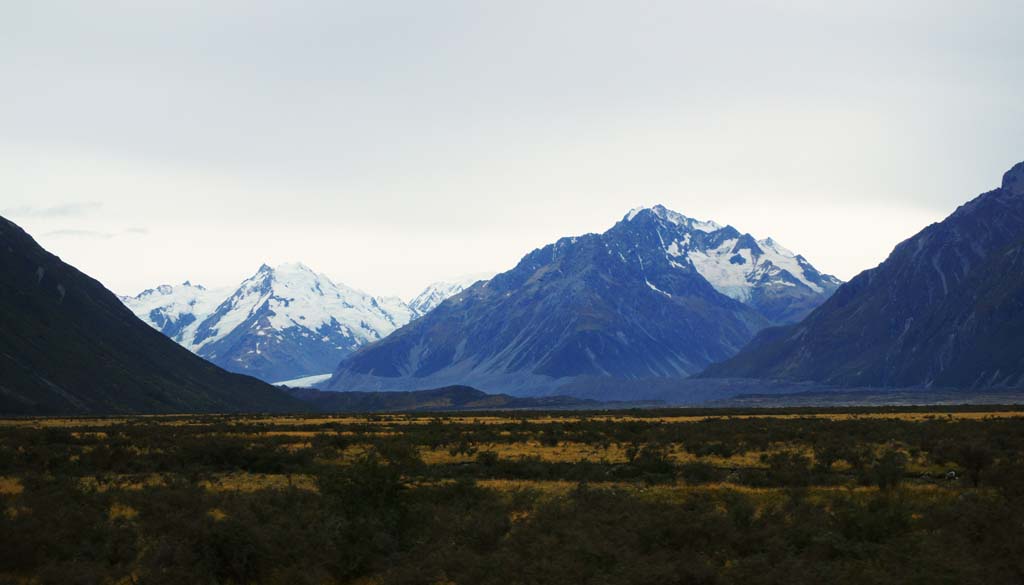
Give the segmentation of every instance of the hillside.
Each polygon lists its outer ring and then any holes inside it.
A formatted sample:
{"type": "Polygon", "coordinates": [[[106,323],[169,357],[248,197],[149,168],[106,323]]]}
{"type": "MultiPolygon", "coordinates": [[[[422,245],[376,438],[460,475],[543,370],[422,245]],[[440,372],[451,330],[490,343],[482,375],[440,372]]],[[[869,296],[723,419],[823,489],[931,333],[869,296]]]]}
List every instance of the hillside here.
{"type": "Polygon", "coordinates": [[[84,414],[263,411],[303,410],[304,405],[279,390],[250,377],[229,373],[189,352],[135,317],[116,296],[98,282],[44,250],[22,228],[0,217],[0,414],[84,414]]]}
{"type": "Polygon", "coordinates": [[[942,222],[930,226],[897,246],[883,264],[864,272],[840,288],[833,297],[798,325],[766,330],[736,357],[706,369],[702,377],[761,378],[817,382],[845,386],[858,386],[991,388],[1024,386],[1024,163],[1018,164],[1004,175],[1001,187],[964,204],[942,222]]]}

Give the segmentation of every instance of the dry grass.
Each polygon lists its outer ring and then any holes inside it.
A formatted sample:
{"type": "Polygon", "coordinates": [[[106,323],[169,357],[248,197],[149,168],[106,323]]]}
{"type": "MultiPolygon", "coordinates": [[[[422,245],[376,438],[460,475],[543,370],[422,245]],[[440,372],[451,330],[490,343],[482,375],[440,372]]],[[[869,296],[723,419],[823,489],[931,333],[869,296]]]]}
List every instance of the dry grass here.
{"type": "MultiPolygon", "coordinates": [[[[315,477],[308,475],[264,474],[241,472],[219,474],[199,483],[203,488],[215,492],[251,492],[263,490],[281,490],[291,488],[313,491],[317,490],[315,477]]],[[[151,487],[166,486],[173,477],[168,474],[151,474],[146,476],[128,475],[116,475],[105,478],[100,482],[94,477],[84,477],[79,480],[81,486],[85,489],[93,489],[100,492],[113,491],[136,491],[151,487]]],[[[14,482],[18,490],[6,493],[20,493],[20,484],[15,480],[8,480],[14,482]]],[[[0,478],[0,493],[4,493],[3,488],[5,484],[0,478]]]]}
{"type": "MultiPolygon", "coordinates": [[[[543,445],[537,441],[489,444],[474,444],[477,453],[487,451],[495,452],[502,459],[518,459],[522,457],[536,457],[545,462],[575,462],[583,460],[616,462],[626,462],[625,448],[613,444],[607,449],[582,443],[563,442],[555,446],[543,445]]],[[[422,448],[420,452],[422,460],[429,465],[463,463],[475,460],[478,454],[462,454],[452,455],[447,448],[442,447],[437,449],[422,448]]]]}
{"type": "Polygon", "coordinates": [[[162,474],[155,473],[142,476],[136,475],[114,475],[106,476],[100,479],[94,476],[82,477],[78,480],[83,489],[95,490],[100,492],[113,491],[137,491],[149,487],[159,487],[167,484],[167,478],[162,474]]]}
{"type": "Polygon", "coordinates": [[[109,510],[108,516],[110,520],[116,520],[120,519],[127,520],[132,520],[138,516],[138,511],[130,506],[120,503],[114,503],[109,510]]]}
{"type": "Polygon", "coordinates": [[[16,495],[23,492],[24,488],[21,482],[18,478],[6,477],[0,477],[0,495],[16,495]]]}
{"type": "MultiPolygon", "coordinates": [[[[632,482],[611,482],[588,482],[587,489],[614,489],[630,492],[660,503],[681,502],[696,494],[725,495],[729,493],[740,493],[751,497],[759,504],[784,501],[790,497],[791,490],[783,487],[754,487],[725,482],[691,485],[681,481],[672,483],[649,485],[632,482]]],[[[503,492],[534,491],[547,496],[563,496],[580,488],[580,483],[561,480],[528,480],[487,479],[476,482],[480,487],[503,492]]],[[[872,486],[812,486],[803,490],[803,496],[814,502],[826,501],[840,495],[869,496],[878,493],[879,488],[872,486]]],[[[899,488],[902,493],[912,493],[916,501],[956,498],[957,493],[931,484],[905,484],[899,488]]]]}
{"type": "MultiPolygon", "coordinates": [[[[669,424],[698,422],[712,420],[749,419],[815,419],[838,420],[879,419],[918,421],[941,419],[950,420],[972,420],[1024,418],[1024,410],[1007,411],[953,412],[835,413],[778,414],[770,412],[730,415],[688,415],[653,417],[613,414],[595,414],[581,415],[572,413],[520,419],[510,412],[508,416],[447,415],[442,418],[401,414],[321,416],[310,417],[294,416],[246,417],[226,419],[227,424],[238,426],[264,426],[268,429],[260,434],[271,433],[285,435],[308,436],[316,431],[287,431],[279,427],[342,425],[371,425],[385,427],[409,425],[427,425],[441,419],[443,424],[484,425],[497,425],[512,424],[524,420],[533,425],[573,423],[583,420],[606,422],[641,422],[669,424]]],[[[152,421],[164,426],[205,426],[216,420],[217,416],[148,415],[148,416],[101,418],[32,418],[0,419],[0,426],[43,429],[50,428],[86,429],[93,428],[114,427],[143,420],[152,421]]]]}
{"type": "MultiPolygon", "coordinates": [[[[420,452],[422,460],[429,465],[466,463],[475,460],[479,452],[490,451],[496,453],[500,458],[516,460],[525,457],[535,457],[541,461],[551,463],[566,462],[571,463],[585,461],[615,463],[628,463],[627,450],[629,446],[615,443],[609,445],[607,449],[591,444],[575,442],[561,442],[557,445],[545,445],[537,441],[510,443],[489,443],[473,445],[478,450],[473,454],[459,454],[453,455],[445,448],[432,449],[422,448],[420,452]]],[[[765,467],[760,458],[764,455],[780,451],[799,451],[809,456],[813,455],[811,449],[805,446],[779,446],[766,451],[749,451],[728,457],[712,456],[699,457],[687,451],[684,445],[674,444],[669,451],[669,456],[675,463],[689,463],[698,461],[722,468],[740,468],[765,467]]]]}
{"type": "Polygon", "coordinates": [[[310,491],[317,491],[316,479],[309,475],[260,474],[252,473],[239,472],[220,475],[211,480],[203,481],[201,485],[209,491],[222,492],[251,492],[265,490],[280,490],[292,488],[310,491]]]}

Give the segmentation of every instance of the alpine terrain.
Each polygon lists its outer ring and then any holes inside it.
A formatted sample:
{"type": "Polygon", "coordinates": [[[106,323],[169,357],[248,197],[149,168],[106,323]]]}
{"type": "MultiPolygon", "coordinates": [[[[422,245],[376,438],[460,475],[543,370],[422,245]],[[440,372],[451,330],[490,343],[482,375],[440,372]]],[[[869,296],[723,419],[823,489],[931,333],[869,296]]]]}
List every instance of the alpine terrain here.
{"type": "Polygon", "coordinates": [[[214,312],[217,308],[233,291],[229,289],[210,289],[187,281],[179,285],[161,285],[153,289],[148,289],[135,296],[121,296],[121,300],[139,317],[162,333],[188,348],[198,327],[205,318],[214,312]]]}
{"type": "Polygon", "coordinates": [[[941,223],[933,224],[897,246],[883,264],[864,272],[840,288],[832,298],[797,325],[766,330],[736,357],[707,369],[705,377],[767,378],[798,381],[814,381],[845,386],[910,386],[976,388],[1024,386],[1024,250],[1024,163],[1019,163],[1004,175],[1001,186],[963,205],[941,223]]]}
{"type": "Polygon", "coordinates": [[[430,284],[418,295],[410,301],[409,306],[419,316],[425,315],[442,303],[445,300],[461,292],[476,282],[481,279],[467,279],[462,281],[452,282],[441,281],[430,284]]]}
{"type": "Polygon", "coordinates": [[[301,410],[308,407],[283,392],[256,379],[228,372],[195,356],[140,321],[115,296],[96,281],[46,251],[18,226],[0,217],[0,414],[156,413],[301,410]]]}
{"type": "Polygon", "coordinates": [[[563,239],[527,254],[514,269],[472,286],[444,302],[418,320],[344,360],[326,389],[400,390],[436,387],[452,384],[470,384],[487,390],[528,394],[550,393],[573,379],[598,376],[631,379],[685,377],[734,354],[760,330],[770,325],[795,321],[829,297],[840,281],[816,270],[804,259],[770,239],[758,240],[731,227],[694,220],[660,206],[633,210],[606,232],[563,239]]]}
{"type": "Polygon", "coordinates": [[[212,291],[187,282],[177,287],[165,285],[122,300],[142,319],[195,353],[228,370],[249,374],[270,382],[327,374],[334,370],[341,359],[359,347],[382,338],[414,318],[418,314],[398,298],[375,297],[331,280],[300,263],[289,263],[274,267],[265,265],[233,291],[212,291]]]}

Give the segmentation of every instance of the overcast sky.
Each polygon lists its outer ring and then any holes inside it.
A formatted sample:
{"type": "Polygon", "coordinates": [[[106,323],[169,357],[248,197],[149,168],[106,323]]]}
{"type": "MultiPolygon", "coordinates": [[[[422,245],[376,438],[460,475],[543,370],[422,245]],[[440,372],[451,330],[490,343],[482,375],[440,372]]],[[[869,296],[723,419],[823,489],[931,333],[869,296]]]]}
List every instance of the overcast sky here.
{"type": "Polygon", "coordinates": [[[712,2],[493,1],[253,2],[208,1],[70,2],[0,0],[0,213],[29,230],[43,245],[121,294],[187,279],[212,285],[236,284],[266,262],[301,261],[337,280],[372,293],[410,296],[432,281],[511,268],[524,253],[563,236],[605,230],[634,206],[658,203],[699,219],[710,219],[777,240],[843,280],[882,261],[894,245],[980,192],[997,187],[1002,173],[1024,156],[1024,1],[712,2]]]}

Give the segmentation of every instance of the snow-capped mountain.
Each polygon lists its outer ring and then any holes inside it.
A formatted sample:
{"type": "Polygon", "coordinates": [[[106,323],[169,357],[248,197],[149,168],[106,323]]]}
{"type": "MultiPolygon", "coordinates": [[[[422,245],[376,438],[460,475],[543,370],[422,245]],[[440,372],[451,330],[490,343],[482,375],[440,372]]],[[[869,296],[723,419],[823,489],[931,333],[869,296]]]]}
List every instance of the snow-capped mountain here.
{"type": "Polygon", "coordinates": [[[829,297],[842,282],[833,276],[820,273],[803,256],[793,253],[771,238],[757,239],[730,226],[722,226],[712,221],[698,221],[657,205],[651,208],[633,209],[623,220],[627,222],[653,223],[663,248],[673,264],[690,265],[719,292],[753,307],[774,323],[789,323],[798,321],[829,297]]]}
{"type": "Polygon", "coordinates": [[[272,267],[265,265],[233,291],[210,291],[199,286],[159,287],[123,301],[141,318],[199,355],[228,370],[249,374],[271,382],[322,374],[332,371],[343,357],[362,346],[382,338],[414,318],[417,314],[399,298],[377,297],[337,283],[298,262],[272,267]]]}
{"type": "Polygon", "coordinates": [[[145,322],[180,344],[190,347],[196,331],[202,320],[212,313],[234,289],[227,288],[211,289],[186,281],[180,285],[161,285],[153,289],[148,289],[133,297],[129,296],[120,297],[123,303],[145,322]]]}
{"type": "Polygon", "coordinates": [[[430,284],[418,295],[410,301],[409,306],[420,316],[424,315],[432,310],[449,298],[454,296],[461,292],[483,278],[467,278],[455,282],[441,281],[430,284]]]}
{"type": "Polygon", "coordinates": [[[348,357],[325,387],[338,390],[355,389],[405,390],[460,383],[497,391],[525,394],[552,392],[575,379],[594,377],[628,379],[685,377],[732,355],[764,327],[795,320],[828,298],[840,281],[815,270],[808,262],[769,239],[760,241],[729,226],[696,220],[658,206],[633,210],[605,233],[566,238],[527,254],[515,268],[466,289],[387,338],[348,357]]]}

